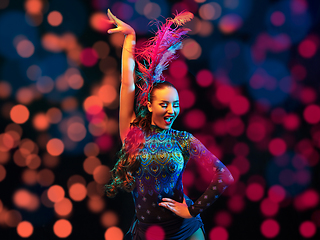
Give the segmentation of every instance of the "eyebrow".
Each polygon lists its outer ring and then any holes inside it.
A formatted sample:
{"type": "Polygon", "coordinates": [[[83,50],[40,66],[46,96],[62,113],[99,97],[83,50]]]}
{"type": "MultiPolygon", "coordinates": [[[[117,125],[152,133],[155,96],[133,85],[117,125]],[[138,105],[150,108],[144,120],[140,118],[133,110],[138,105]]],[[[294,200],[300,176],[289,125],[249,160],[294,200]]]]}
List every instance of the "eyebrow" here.
{"type": "MultiPolygon", "coordinates": [[[[163,100],[159,100],[164,103],[169,103],[169,101],[163,100]]],[[[179,102],[179,100],[175,100],[175,101],[172,102],[174,103],[179,102]]]]}

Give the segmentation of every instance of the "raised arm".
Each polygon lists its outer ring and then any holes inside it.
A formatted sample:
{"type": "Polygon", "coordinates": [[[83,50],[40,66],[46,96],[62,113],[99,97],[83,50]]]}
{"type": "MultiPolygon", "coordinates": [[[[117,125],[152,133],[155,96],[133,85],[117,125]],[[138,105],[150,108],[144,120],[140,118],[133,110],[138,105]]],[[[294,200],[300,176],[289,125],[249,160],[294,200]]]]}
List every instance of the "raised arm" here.
{"type": "Polygon", "coordinates": [[[117,18],[113,15],[108,8],[108,16],[111,22],[117,26],[115,28],[108,30],[108,33],[113,33],[120,32],[125,35],[122,52],[122,59],[121,78],[120,99],[119,122],[119,127],[120,137],[123,142],[130,128],[130,123],[135,119],[134,106],[135,89],[134,72],[135,65],[134,56],[133,57],[136,41],[136,37],[134,29],[130,26],[117,18]]]}

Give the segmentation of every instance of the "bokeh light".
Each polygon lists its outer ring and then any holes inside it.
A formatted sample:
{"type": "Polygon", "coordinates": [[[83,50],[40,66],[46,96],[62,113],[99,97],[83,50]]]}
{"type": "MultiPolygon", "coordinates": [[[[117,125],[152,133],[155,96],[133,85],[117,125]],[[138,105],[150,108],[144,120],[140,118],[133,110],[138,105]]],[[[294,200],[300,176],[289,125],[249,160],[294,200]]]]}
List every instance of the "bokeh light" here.
{"type": "Polygon", "coordinates": [[[68,216],[71,212],[73,208],[72,202],[67,198],[63,198],[61,201],[57,202],[54,203],[54,209],[57,214],[61,216],[68,216]]]}
{"type": "Polygon", "coordinates": [[[111,211],[108,211],[104,212],[101,216],[101,222],[103,226],[107,228],[109,227],[116,226],[118,224],[118,220],[119,222],[118,216],[115,212],[111,211]]]}
{"type": "Polygon", "coordinates": [[[16,105],[11,109],[10,113],[10,117],[12,121],[18,124],[22,124],[26,122],[29,119],[30,113],[27,107],[23,105],[19,104],[20,105],[16,105]]]}
{"type": "Polygon", "coordinates": [[[57,220],[53,226],[53,230],[57,237],[58,236],[60,238],[67,238],[72,232],[72,226],[70,222],[68,220],[64,219],[59,219],[61,220],[57,220]]]}
{"type": "Polygon", "coordinates": [[[93,177],[96,182],[100,184],[105,184],[109,181],[110,177],[110,168],[108,166],[102,165],[100,165],[96,167],[93,172],[93,177]]]}
{"type": "Polygon", "coordinates": [[[32,234],[34,230],[34,228],[32,224],[30,222],[26,221],[23,221],[19,223],[17,227],[17,232],[20,237],[25,238],[29,238],[32,234]]]}
{"type": "Polygon", "coordinates": [[[59,156],[64,150],[64,143],[59,139],[50,139],[47,144],[46,146],[47,148],[48,153],[52,155],[53,156],[59,156]]]}
{"type": "Polygon", "coordinates": [[[302,223],[301,224],[299,228],[300,234],[305,238],[310,238],[314,236],[316,232],[316,228],[315,224],[311,221],[306,221],[302,223]]]}
{"type": "Polygon", "coordinates": [[[230,237],[229,236],[228,232],[224,227],[218,226],[216,227],[215,227],[210,231],[209,235],[210,239],[214,239],[215,238],[221,240],[226,240],[230,237]]]}
{"type": "Polygon", "coordinates": [[[105,233],[104,235],[105,239],[106,240],[119,240],[123,239],[124,234],[123,233],[121,229],[115,226],[108,228],[105,233]]]}
{"type": "Polygon", "coordinates": [[[59,11],[53,11],[49,13],[47,18],[48,22],[50,25],[55,27],[60,25],[62,23],[63,19],[63,17],[59,11]]]}
{"type": "Polygon", "coordinates": [[[69,189],[69,195],[72,200],[77,201],[81,201],[86,197],[87,191],[86,187],[83,184],[79,183],[74,183],[69,189]]]}
{"type": "Polygon", "coordinates": [[[280,229],[279,223],[273,219],[267,219],[266,221],[265,219],[261,225],[260,230],[263,236],[265,236],[267,238],[272,238],[276,237],[279,233],[280,229]]]}
{"type": "Polygon", "coordinates": [[[165,233],[161,226],[153,225],[155,226],[150,226],[147,230],[145,235],[147,240],[152,240],[150,239],[159,240],[164,240],[165,238],[165,233]]]}
{"type": "Polygon", "coordinates": [[[61,186],[57,185],[53,185],[55,186],[51,186],[48,190],[48,194],[47,192],[49,200],[51,200],[53,202],[57,202],[61,201],[64,197],[65,193],[64,189],[61,186]]]}
{"type": "MultiPolygon", "coordinates": [[[[208,208],[201,216],[210,239],[319,239],[320,216],[319,209],[320,193],[317,185],[320,157],[320,118],[318,69],[320,38],[317,12],[320,2],[300,0],[267,1],[257,4],[254,0],[180,1],[158,1],[140,0],[118,1],[85,0],[52,1],[30,0],[20,1],[0,0],[0,122],[0,186],[2,193],[0,203],[0,232],[3,239],[19,238],[122,239],[132,221],[133,213],[130,193],[119,193],[114,200],[105,196],[104,186],[111,178],[111,170],[118,158],[116,153],[122,148],[118,129],[122,47],[125,37],[122,33],[108,34],[108,30],[116,26],[108,21],[106,9],[135,29],[138,47],[153,34],[157,27],[151,21],[161,21],[183,10],[191,11],[195,18],[184,26],[190,30],[176,59],[170,63],[164,77],[175,85],[179,93],[181,111],[172,128],[189,132],[197,138],[228,167],[235,180],[213,206],[208,208]],[[86,228],[79,227],[84,218],[88,219],[86,228]],[[244,231],[249,225],[257,231],[244,231]]],[[[204,192],[211,177],[195,170],[189,161],[183,176],[184,192],[194,201],[204,192]]],[[[156,238],[164,239],[163,230],[155,227],[156,238]]]]}

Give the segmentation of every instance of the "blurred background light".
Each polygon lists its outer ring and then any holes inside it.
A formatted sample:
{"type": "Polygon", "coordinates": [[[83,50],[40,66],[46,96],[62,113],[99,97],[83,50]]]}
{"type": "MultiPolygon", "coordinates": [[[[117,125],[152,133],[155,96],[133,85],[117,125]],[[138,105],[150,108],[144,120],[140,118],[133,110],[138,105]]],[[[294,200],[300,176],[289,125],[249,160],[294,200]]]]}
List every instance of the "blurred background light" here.
{"type": "Polygon", "coordinates": [[[17,227],[17,233],[18,233],[20,237],[25,238],[29,238],[32,234],[34,230],[33,226],[30,222],[26,221],[23,221],[19,223],[17,227]]]}
{"type": "MultiPolygon", "coordinates": [[[[121,57],[124,37],[121,33],[107,34],[107,30],[115,27],[108,19],[106,10],[110,8],[113,14],[133,27],[137,35],[137,47],[141,47],[146,39],[152,37],[156,27],[154,20],[161,21],[183,10],[191,11],[195,18],[184,26],[191,30],[184,40],[179,58],[172,62],[164,73],[167,80],[175,85],[179,93],[181,111],[173,128],[190,132],[226,165],[236,180],[202,216],[208,237],[213,239],[293,239],[297,238],[319,239],[320,215],[318,207],[320,199],[317,175],[320,157],[320,136],[319,77],[320,43],[318,9],[319,1],[295,0],[271,1],[234,0],[194,1],[139,0],[117,1],[92,0],[47,1],[35,0],[16,1],[2,0],[0,4],[0,120],[0,188],[5,193],[0,196],[0,230],[2,238],[19,238],[122,239],[129,227],[134,213],[130,193],[121,192],[113,199],[105,197],[104,185],[108,182],[121,145],[118,129],[119,89],[121,81],[121,57]],[[81,228],[84,217],[87,221],[87,228],[81,228]],[[254,231],[245,231],[249,225],[254,231]]],[[[194,200],[206,189],[206,184],[210,182],[210,175],[196,171],[190,161],[183,176],[184,192],[194,200]]],[[[159,238],[164,239],[163,229],[157,228],[159,238]]]]}

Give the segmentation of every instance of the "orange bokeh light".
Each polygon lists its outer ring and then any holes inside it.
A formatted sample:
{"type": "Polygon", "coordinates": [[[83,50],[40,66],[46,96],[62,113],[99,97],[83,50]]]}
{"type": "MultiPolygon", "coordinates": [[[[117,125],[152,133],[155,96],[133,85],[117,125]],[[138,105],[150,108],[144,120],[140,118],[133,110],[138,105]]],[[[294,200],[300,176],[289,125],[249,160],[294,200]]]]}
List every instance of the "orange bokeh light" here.
{"type": "Polygon", "coordinates": [[[100,197],[101,196],[96,196],[92,198],[89,198],[88,201],[88,207],[92,212],[97,213],[101,212],[105,207],[105,200],[100,197]]]}
{"type": "Polygon", "coordinates": [[[61,108],[66,111],[70,111],[75,110],[78,106],[78,102],[76,98],[72,97],[68,97],[64,99],[61,104],[61,108]]]}
{"type": "Polygon", "coordinates": [[[50,125],[48,117],[45,113],[40,113],[36,114],[33,118],[33,122],[32,120],[33,126],[34,128],[39,131],[47,130],[48,129],[50,125]]]}
{"type": "Polygon", "coordinates": [[[5,217],[5,222],[7,226],[11,227],[15,227],[22,221],[22,217],[19,211],[15,210],[10,210],[6,212],[5,217]]]}
{"type": "Polygon", "coordinates": [[[26,165],[26,160],[25,155],[26,151],[24,150],[18,149],[14,152],[13,156],[13,160],[16,165],[20,167],[25,167],[26,165]]]}
{"type": "Polygon", "coordinates": [[[8,162],[10,160],[10,156],[11,156],[9,152],[2,152],[0,149],[0,164],[4,164],[8,162]]]}
{"type": "Polygon", "coordinates": [[[72,230],[72,226],[70,222],[68,220],[64,219],[59,219],[61,220],[57,220],[54,225],[53,228],[54,233],[60,238],[66,238],[71,234],[72,230]]]}
{"type": "Polygon", "coordinates": [[[73,208],[72,202],[67,198],[63,198],[61,201],[54,203],[54,209],[57,214],[61,216],[66,216],[70,214],[73,208]]]}
{"type": "Polygon", "coordinates": [[[86,98],[83,104],[84,110],[88,113],[93,115],[97,114],[101,112],[103,107],[103,104],[99,97],[95,96],[91,96],[86,98]]]}
{"type": "Polygon", "coordinates": [[[23,87],[19,89],[16,93],[16,98],[19,103],[24,104],[26,105],[31,103],[33,100],[34,96],[33,96],[34,94],[32,90],[30,88],[26,87],[23,87]]]}
{"type": "Polygon", "coordinates": [[[109,167],[104,165],[101,165],[96,167],[93,173],[93,177],[96,182],[100,184],[107,184],[105,183],[109,182],[110,176],[110,169],[109,167]]]}
{"type": "Polygon", "coordinates": [[[110,51],[110,47],[109,46],[106,42],[102,41],[100,41],[96,42],[93,46],[93,49],[98,53],[99,57],[99,58],[103,59],[103,58],[107,57],[110,51]]]}
{"type": "Polygon", "coordinates": [[[97,156],[99,153],[99,147],[96,143],[92,142],[89,143],[88,142],[84,148],[84,153],[87,157],[92,156],[97,156]]]}
{"type": "Polygon", "coordinates": [[[28,119],[30,114],[28,108],[25,106],[21,104],[18,104],[11,108],[10,113],[10,117],[12,121],[18,124],[22,124],[26,122],[28,119]]]}
{"type": "Polygon", "coordinates": [[[38,147],[32,140],[28,139],[24,138],[26,139],[21,140],[19,147],[25,157],[26,157],[30,154],[32,153],[34,154],[38,154],[39,149],[38,147]]]}
{"type": "Polygon", "coordinates": [[[104,192],[103,185],[101,184],[96,183],[98,182],[93,181],[89,183],[88,182],[87,189],[87,194],[90,198],[94,198],[98,196],[104,196],[104,192]]]}
{"type": "Polygon", "coordinates": [[[13,201],[17,207],[24,208],[26,207],[30,204],[31,198],[31,193],[28,191],[24,189],[20,189],[15,192],[13,196],[13,201]]]}
{"type": "Polygon", "coordinates": [[[49,13],[47,19],[49,24],[55,27],[58,26],[62,23],[63,19],[63,17],[61,13],[57,11],[53,11],[49,13]]]}
{"type": "Polygon", "coordinates": [[[83,184],[79,183],[74,183],[69,189],[69,195],[72,200],[77,201],[83,201],[87,194],[87,190],[85,186],[83,184]]]}
{"type": "Polygon", "coordinates": [[[19,223],[17,227],[17,232],[20,237],[25,238],[29,238],[32,234],[34,229],[32,224],[30,222],[26,221],[23,221],[19,223]]]}
{"type": "Polygon", "coordinates": [[[200,47],[199,43],[192,39],[188,39],[184,41],[183,46],[182,52],[185,57],[190,60],[198,59],[201,55],[202,51],[201,45],[200,47]]]}
{"type": "Polygon", "coordinates": [[[102,86],[101,86],[98,92],[98,96],[102,102],[106,105],[110,104],[111,103],[115,100],[117,96],[117,92],[113,86],[107,84],[102,86]]]}
{"type": "Polygon", "coordinates": [[[102,226],[106,227],[107,228],[117,225],[119,221],[119,217],[118,216],[115,212],[111,211],[108,211],[104,212],[101,216],[100,223],[101,221],[102,226]]]}
{"type": "Polygon", "coordinates": [[[61,41],[59,37],[55,34],[51,33],[47,33],[42,37],[41,41],[43,48],[49,51],[54,52],[61,52],[63,49],[61,45],[61,41]]]}
{"type": "Polygon", "coordinates": [[[89,174],[93,174],[94,171],[96,167],[100,166],[101,165],[101,161],[96,157],[93,156],[91,157],[86,158],[85,162],[84,160],[83,166],[84,170],[89,174]]]}
{"type": "Polygon", "coordinates": [[[82,123],[76,122],[72,122],[68,127],[67,132],[68,136],[72,141],[77,142],[78,142],[84,139],[86,135],[87,131],[85,127],[82,123]]]}
{"type": "Polygon", "coordinates": [[[13,123],[9,124],[5,127],[5,132],[9,133],[10,135],[10,132],[15,132],[15,135],[16,133],[18,137],[13,136],[15,140],[16,139],[17,140],[21,138],[23,131],[21,126],[17,124],[13,123]]]}
{"type": "Polygon", "coordinates": [[[0,182],[4,180],[6,176],[6,170],[3,165],[0,165],[0,182]]]}
{"type": "Polygon", "coordinates": [[[47,169],[42,169],[42,170],[38,172],[37,176],[37,180],[40,185],[45,186],[49,186],[53,183],[55,178],[54,174],[51,170],[47,169]]]}
{"type": "Polygon", "coordinates": [[[22,173],[21,177],[23,182],[27,185],[33,185],[37,183],[37,171],[29,169],[25,169],[22,173]]]}
{"type": "Polygon", "coordinates": [[[89,123],[88,129],[90,133],[94,136],[99,136],[103,135],[106,131],[108,126],[107,127],[108,123],[107,120],[103,120],[94,118],[89,123]]]}
{"type": "Polygon", "coordinates": [[[54,107],[50,108],[46,113],[46,117],[47,116],[49,122],[55,124],[60,122],[62,118],[62,113],[60,109],[54,107]]]}
{"type": "Polygon", "coordinates": [[[4,134],[0,134],[0,151],[3,152],[7,152],[14,147],[14,139],[11,135],[7,133],[2,133],[4,134]]]}
{"type": "Polygon", "coordinates": [[[43,157],[42,155],[43,165],[47,167],[52,168],[56,167],[59,163],[60,162],[60,158],[55,156],[53,156],[47,153],[44,153],[43,157]]]}
{"type": "Polygon", "coordinates": [[[57,156],[61,155],[64,150],[64,144],[60,139],[54,138],[50,140],[49,140],[46,146],[47,150],[47,152],[53,156],[57,156]]]}
{"type": "Polygon", "coordinates": [[[11,86],[8,82],[2,81],[0,81],[0,98],[3,99],[8,98],[11,94],[12,90],[11,86]]]}
{"type": "Polygon", "coordinates": [[[79,89],[83,86],[84,82],[84,81],[81,75],[79,74],[74,74],[68,78],[67,81],[67,82],[70,87],[70,88],[75,89],[79,89]]]}
{"type": "Polygon", "coordinates": [[[27,190],[23,189],[20,189],[16,191],[13,196],[13,201],[14,203],[17,207],[25,209],[29,211],[34,211],[38,209],[40,205],[40,201],[38,196],[37,195],[32,193],[27,190]]]}
{"type": "Polygon", "coordinates": [[[86,180],[80,175],[74,175],[70,177],[67,182],[67,187],[70,188],[73,184],[78,183],[83,184],[81,185],[86,185],[86,180]]]}
{"type": "Polygon", "coordinates": [[[26,165],[31,169],[38,169],[36,168],[40,167],[41,163],[41,160],[39,156],[35,154],[30,154],[26,159],[26,165]]]}
{"type": "Polygon", "coordinates": [[[56,203],[57,202],[61,201],[64,197],[65,196],[65,192],[63,188],[61,186],[57,185],[54,185],[49,188],[47,193],[48,197],[49,200],[56,203]]]}
{"type": "Polygon", "coordinates": [[[105,13],[99,13],[95,12],[90,18],[90,24],[93,29],[100,32],[105,33],[106,33],[108,29],[112,27],[113,24],[110,24],[110,23],[106,21],[108,19],[105,13]]]}
{"type": "Polygon", "coordinates": [[[41,195],[41,203],[48,208],[50,208],[54,207],[54,203],[51,201],[50,200],[48,197],[47,192],[49,191],[45,190],[44,190],[41,195]]]}
{"type": "Polygon", "coordinates": [[[18,146],[20,142],[21,135],[17,132],[13,130],[8,131],[6,133],[8,134],[13,138],[14,142],[13,146],[11,147],[13,148],[18,146]]]}
{"type": "Polygon", "coordinates": [[[105,240],[122,240],[124,235],[121,229],[117,227],[114,226],[109,228],[106,231],[104,237],[105,235],[105,240]]]}
{"type": "Polygon", "coordinates": [[[28,0],[26,1],[24,6],[27,13],[31,15],[37,15],[41,14],[42,8],[43,10],[43,4],[41,0],[28,0]]]}

